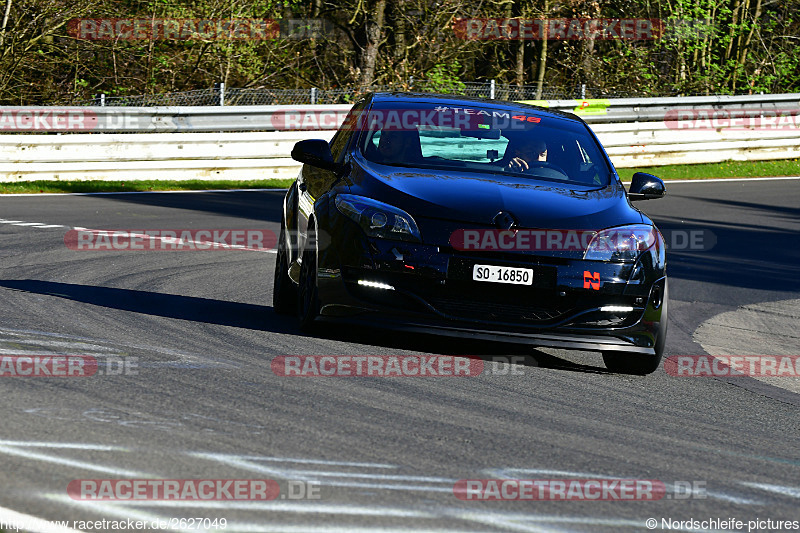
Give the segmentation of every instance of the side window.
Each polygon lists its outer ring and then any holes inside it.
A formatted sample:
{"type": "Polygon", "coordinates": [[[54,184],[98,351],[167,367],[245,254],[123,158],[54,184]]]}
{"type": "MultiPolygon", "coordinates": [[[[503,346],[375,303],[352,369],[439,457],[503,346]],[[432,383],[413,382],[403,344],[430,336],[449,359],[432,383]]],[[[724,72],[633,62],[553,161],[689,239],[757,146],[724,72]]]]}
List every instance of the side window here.
{"type": "MultiPolygon", "coordinates": [[[[341,127],[330,142],[331,151],[334,161],[338,162],[342,162],[345,154],[345,149],[348,145],[354,133],[357,133],[357,127],[349,127],[341,127]]],[[[355,105],[348,114],[343,123],[343,126],[354,123],[354,117],[366,107],[367,100],[362,100],[355,105]]]]}

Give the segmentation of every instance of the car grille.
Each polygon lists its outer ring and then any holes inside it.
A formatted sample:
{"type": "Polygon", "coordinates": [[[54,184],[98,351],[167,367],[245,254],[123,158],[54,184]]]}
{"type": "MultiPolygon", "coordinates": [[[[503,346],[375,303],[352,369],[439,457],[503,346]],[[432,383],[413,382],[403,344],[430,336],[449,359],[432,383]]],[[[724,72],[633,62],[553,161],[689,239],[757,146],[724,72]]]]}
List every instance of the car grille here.
{"type": "Polygon", "coordinates": [[[571,310],[567,308],[543,308],[530,305],[502,303],[485,301],[474,301],[459,299],[437,297],[429,300],[430,304],[441,313],[456,318],[485,321],[515,323],[544,323],[558,320],[571,310]]]}

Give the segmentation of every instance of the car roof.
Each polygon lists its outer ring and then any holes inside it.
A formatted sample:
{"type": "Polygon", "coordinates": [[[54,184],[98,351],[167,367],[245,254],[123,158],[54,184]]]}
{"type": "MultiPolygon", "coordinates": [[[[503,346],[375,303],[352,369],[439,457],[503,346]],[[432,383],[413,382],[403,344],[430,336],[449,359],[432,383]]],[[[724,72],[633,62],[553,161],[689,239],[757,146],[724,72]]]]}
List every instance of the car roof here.
{"type": "Polygon", "coordinates": [[[516,102],[456,95],[415,92],[377,92],[371,94],[373,102],[383,102],[400,101],[411,102],[415,101],[443,105],[468,104],[510,111],[534,110],[540,114],[545,114],[555,118],[560,118],[585,123],[580,117],[571,113],[554,110],[539,106],[516,102]]]}

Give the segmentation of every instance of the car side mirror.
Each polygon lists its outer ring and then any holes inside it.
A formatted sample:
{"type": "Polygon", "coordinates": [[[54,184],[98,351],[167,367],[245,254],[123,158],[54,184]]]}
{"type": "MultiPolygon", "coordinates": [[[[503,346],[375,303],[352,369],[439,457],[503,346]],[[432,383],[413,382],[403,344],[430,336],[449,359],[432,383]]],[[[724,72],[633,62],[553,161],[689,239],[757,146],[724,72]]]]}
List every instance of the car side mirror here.
{"type": "Polygon", "coordinates": [[[291,152],[291,157],[298,162],[305,163],[315,167],[334,171],[338,170],[339,166],[333,159],[329,145],[326,141],[317,139],[298,141],[294,146],[291,152]]]}
{"type": "Polygon", "coordinates": [[[628,196],[631,201],[663,198],[666,194],[666,188],[664,182],[659,178],[654,175],[638,172],[633,175],[631,184],[628,192],[628,196]]]}

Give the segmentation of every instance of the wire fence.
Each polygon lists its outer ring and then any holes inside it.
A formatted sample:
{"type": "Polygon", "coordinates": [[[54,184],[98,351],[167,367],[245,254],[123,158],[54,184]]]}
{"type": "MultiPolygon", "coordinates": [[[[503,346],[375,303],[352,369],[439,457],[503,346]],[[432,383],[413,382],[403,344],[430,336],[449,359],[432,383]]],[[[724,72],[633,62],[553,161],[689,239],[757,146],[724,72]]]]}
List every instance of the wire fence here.
{"type": "Polygon", "coordinates": [[[139,107],[162,106],[211,106],[345,104],[354,102],[360,95],[370,92],[410,91],[460,95],[471,97],[514,101],[539,99],[548,100],[586,98],[615,98],[648,96],[648,94],[594,89],[583,85],[570,88],[544,85],[540,93],[538,85],[521,86],[496,83],[492,80],[484,82],[463,82],[441,83],[411,79],[408,84],[322,89],[318,88],[298,89],[244,88],[228,88],[219,83],[214,88],[151,95],[121,96],[98,95],[91,100],[75,103],[84,106],[116,106],[139,107]]]}
{"type": "Polygon", "coordinates": [[[714,96],[705,93],[673,95],[655,94],[639,91],[623,90],[611,88],[598,88],[585,85],[570,87],[543,85],[541,91],[537,85],[500,84],[492,80],[481,82],[452,82],[446,83],[412,79],[404,84],[338,88],[276,89],[264,87],[246,88],[229,88],[220,82],[212,88],[150,95],[124,96],[99,95],[88,101],[72,102],[67,105],[144,107],[159,106],[223,106],[335,104],[346,104],[354,102],[358,97],[368,92],[380,92],[405,91],[460,95],[471,97],[512,101],[529,100],[556,100],[626,98],[641,98],[659,96],[714,96]]]}

